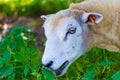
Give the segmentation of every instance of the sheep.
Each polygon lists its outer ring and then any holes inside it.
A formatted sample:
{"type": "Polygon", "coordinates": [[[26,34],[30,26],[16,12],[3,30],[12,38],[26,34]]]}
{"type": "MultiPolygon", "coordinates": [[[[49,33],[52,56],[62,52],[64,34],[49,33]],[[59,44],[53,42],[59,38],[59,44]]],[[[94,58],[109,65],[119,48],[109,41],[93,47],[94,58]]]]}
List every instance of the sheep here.
{"type": "Polygon", "coordinates": [[[90,34],[93,34],[89,37],[91,38],[87,38],[89,39],[87,40],[92,42],[88,42],[88,47],[90,47],[90,48],[96,45],[97,46],[105,48],[111,51],[118,51],[116,52],[120,51],[120,41],[119,43],[120,37],[120,25],[119,27],[120,19],[120,1],[118,0],[89,0],[91,1],[86,1],[80,4],[72,4],[70,5],[70,9],[78,9],[82,10],[81,9],[86,11],[89,12],[97,12],[103,15],[104,17],[103,21],[99,24],[94,27],[89,27],[90,31],[90,34]],[[91,5],[88,5],[89,4],[91,5]]]}
{"type": "Polygon", "coordinates": [[[89,0],[79,3],[71,4],[68,9],[62,10],[54,14],[48,15],[49,16],[44,16],[45,20],[43,26],[45,30],[45,34],[47,39],[44,54],[42,58],[42,62],[45,67],[47,67],[56,73],[57,76],[61,76],[65,74],[69,66],[77,59],[83,54],[88,51],[94,46],[105,48],[111,51],[116,51],[116,52],[120,51],[120,41],[119,43],[120,37],[120,13],[120,0],[89,0]]]}

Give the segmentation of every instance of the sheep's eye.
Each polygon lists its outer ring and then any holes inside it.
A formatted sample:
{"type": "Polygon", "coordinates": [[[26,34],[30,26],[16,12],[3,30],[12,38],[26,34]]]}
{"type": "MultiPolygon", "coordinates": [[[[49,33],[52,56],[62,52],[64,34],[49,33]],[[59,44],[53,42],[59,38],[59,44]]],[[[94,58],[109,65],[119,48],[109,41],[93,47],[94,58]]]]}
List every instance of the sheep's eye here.
{"type": "Polygon", "coordinates": [[[68,31],[65,36],[64,40],[68,39],[67,38],[67,35],[70,34],[74,34],[76,31],[76,27],[70,27],[68,30],[68,31]]]}
{"type": "Polygon", "coordinates": [[[76,31],[76,27],[70,27],[68,30],[69,35],[70,34],[74,34],[76,31]]]}

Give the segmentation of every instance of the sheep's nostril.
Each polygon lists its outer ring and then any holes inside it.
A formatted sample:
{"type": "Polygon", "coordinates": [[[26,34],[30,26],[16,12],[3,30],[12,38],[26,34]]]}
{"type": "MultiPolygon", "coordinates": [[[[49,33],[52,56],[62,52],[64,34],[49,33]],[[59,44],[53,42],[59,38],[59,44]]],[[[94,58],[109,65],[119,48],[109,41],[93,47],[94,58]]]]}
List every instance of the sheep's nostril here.
{"type": "Polygon", "coordinates": [[[49,68],[53,63],[53,61],[51,61],[45,65],[43,64],[44,67],[48,67],[49,68]]]}

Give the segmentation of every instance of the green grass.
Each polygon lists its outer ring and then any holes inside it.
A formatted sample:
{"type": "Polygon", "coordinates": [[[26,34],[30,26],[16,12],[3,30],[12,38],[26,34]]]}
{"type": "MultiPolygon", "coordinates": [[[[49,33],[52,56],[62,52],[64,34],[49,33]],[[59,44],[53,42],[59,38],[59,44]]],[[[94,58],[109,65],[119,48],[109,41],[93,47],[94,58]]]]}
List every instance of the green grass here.
{"type": "Polygon", "coordinates": [[[5,80],[56,80],[56,78],[59,80],[120,80],[120,53],[112,52],[108,51],[105,49],[98,48],[96,47],[92,48],[91,51],[88,52],[83,55],[76,61],[72,64],[67,72],[64,76],[59,77],[55,77],[54,74],[50,71],[44,68],[42,68],[41,57],[43,52],[37,48],[36,38],[35,37],[30,29],[27,29],[23,26],[17,26],[11,31],[9,35],[4,38],[0,43],[0,79],[5,80]]]}
{"type": "MultiPolygon", "coordinates": [[[[74,63],[72,64],[67,73],[64,77],[67,79],[68,77],[68,80],[78,80],[76,79],[85,80],[112,80],[113,77],[114,79],[113,75],[116,76],[116,74],[115,73],[120,70],[120,60],[119,56],[120,58],[120,53],[112,52],[105,50],[107,49],[103,49],[96,47],[95,47],[91,49],[92,50],[86,53],[82,56],[74,63]]],[[[61,77],[60,80],[63,80],[61,77]]],[[[120,79],[115,79],[118,80],[120,79]]],[[[119,75],[120,77],[120,74],[119,75]]]]}
{"type": "Polygon", "coordinates": [[[0,15],[5,16],[16,16],[14,17],[19,16],[35,16],[39,17],[41,15],[45,14],[49,14],[54,13],[62,9],[64,9],[68,8],[69,4],[73,2],[79,2],[84,0],[25,0],[27,1],[23,0],[0,0],[0,15]]]}

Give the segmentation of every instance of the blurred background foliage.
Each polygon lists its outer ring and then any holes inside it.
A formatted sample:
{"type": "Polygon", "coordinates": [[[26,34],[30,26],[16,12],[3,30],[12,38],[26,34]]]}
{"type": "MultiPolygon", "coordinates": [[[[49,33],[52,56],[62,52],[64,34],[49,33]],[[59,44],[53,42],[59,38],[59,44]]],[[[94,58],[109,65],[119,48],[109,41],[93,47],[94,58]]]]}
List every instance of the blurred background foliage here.
{"type": "Polygon", "coordinates": [[[0,15],[5,16],[38,16],[42,14],[47,14],[54,13],[62,9],[68,8],[68,7],[70,3],[84,1],[82,0],[0,0],[0,15]]]}

